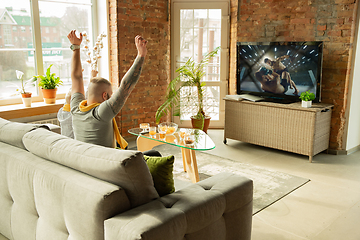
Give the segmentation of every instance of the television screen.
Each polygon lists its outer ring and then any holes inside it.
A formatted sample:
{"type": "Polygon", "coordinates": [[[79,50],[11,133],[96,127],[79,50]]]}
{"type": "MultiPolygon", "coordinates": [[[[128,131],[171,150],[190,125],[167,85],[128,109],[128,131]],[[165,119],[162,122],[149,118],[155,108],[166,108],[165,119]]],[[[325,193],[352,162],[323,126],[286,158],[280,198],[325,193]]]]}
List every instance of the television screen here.
{"type": "Polygon", "coordinates": [[[316,95],[314,102],[319,102],[321,98],[320,95],[322,64],[322,56],[323,42],[266,42],[261,43],[237,42],[237,94],[241,94],[246,93],[263,97],[267,100],[282,100],[299,101],[299,96],[301,92],[310,91],[316,95]]]}

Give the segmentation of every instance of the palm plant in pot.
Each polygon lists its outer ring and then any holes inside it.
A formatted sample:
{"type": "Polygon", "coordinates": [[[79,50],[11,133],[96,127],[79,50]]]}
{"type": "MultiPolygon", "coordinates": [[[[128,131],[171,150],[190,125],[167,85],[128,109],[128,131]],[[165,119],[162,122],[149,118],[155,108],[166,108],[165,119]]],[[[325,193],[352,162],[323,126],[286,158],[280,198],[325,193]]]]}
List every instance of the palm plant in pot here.
{"type": "Polygon", "coordinates": [[[42,76],[41,75],[35,76],[35,77],[40,79],[38,84],[41,88],[44,100],[46,104],[51,104],[55,103],[56,99],[56,95],[57,87],[61,85],[62,85],[63,82],[59,79],[61,78],[54,76],[57,74],[51,72],[50,70],[53,65],[52,63],[47,69],[46,74],[42,76]]]}
{"type": "Polygon", "coordinates": [[[206,120],[210,121],[210,117],[206,116],[204,109],[204,101],[205,83],[201,82],[202,78],[206,73],[206,68],[213,57],[217,55],[220,48],[220,46],[205,55],[201,61],[197,63],[191,58],[183,65],[176,70],[178,76],[171,81],[167,89],[167,94],[164,102],[158,109],[155,116],[156,123],[159,123],[162,117],[173,110],[174,110],[174,116],[181,116],[180,106],[192,109],[195,109],[193,117],[191,116],[193,127],[204,130],[206,132],[208,125],[204,124],[206,120]],[[196,89],[195,94],[192,90],[192,87],[196,89]]]}

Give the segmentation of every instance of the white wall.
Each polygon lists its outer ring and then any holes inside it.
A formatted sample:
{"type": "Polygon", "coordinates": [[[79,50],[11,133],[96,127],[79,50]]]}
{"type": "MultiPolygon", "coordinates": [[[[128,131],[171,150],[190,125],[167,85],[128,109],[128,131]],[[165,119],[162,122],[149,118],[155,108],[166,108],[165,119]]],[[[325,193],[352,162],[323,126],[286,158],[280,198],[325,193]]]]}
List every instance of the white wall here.
{"type": "Polygon", "coordinates": [[[109,47],[110,43],[109,28],[109,1],[97,0],[95,5],[94,6],[94,11],[97,12],[97,17],[94,21],[95,26],[93,27],[98,30],[93,33],[97,37],[99,34],[104,33],[106,34],[106,38],[103,39],[104,46],[103,47],[102,52],[102,56],[99,60],[99,66],[98,64],[99,71],[99,75],[97,76],[100,76],[106,79],[110,80],[110,51],[109,47]]]}
{"type": "Polygon", "coordinates": [[[347,113],[347,128],[345,134],[345,150],[348,151],[352,149],[357,148],[360,144],[360,33],[359,29],[360,19],[360,8],[358,3],[357,25],[355,36],[354,50],[353,55],[354,53],[354,65],[352,66],[353,72],[351,77],[350,75],[349,88],[349,94],[348,105],[347,109],[349,109],[347,113]]]}

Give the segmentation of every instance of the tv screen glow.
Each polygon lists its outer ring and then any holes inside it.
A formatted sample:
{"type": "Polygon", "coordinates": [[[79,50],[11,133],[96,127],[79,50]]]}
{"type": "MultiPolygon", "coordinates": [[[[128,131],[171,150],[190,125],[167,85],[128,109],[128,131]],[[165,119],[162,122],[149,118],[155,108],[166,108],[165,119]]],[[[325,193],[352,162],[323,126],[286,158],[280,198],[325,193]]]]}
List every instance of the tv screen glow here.
{"type": "Polygon", "coordinates": [[[256,43],[245,43],[237,42],[237,94],[248,93],[267,98],[290,99],[298,101],[300,93],[308,90],[316,95],[315,103],[320,101],[321,74],[322,68],[322,54],[323,42],[278,42],[256,43]]]}

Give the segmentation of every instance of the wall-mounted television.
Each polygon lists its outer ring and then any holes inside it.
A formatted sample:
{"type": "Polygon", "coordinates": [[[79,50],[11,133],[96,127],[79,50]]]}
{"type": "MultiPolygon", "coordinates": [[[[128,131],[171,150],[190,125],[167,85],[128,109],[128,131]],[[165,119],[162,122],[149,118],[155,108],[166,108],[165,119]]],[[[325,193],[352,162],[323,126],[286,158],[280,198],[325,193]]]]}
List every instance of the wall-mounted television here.
{"type": "Polygon", "coordinates": [[[316,95],[314,102],[320,102],[322,68],[323,42],[315,41],[311,42],[237,42],[237,94],[249,94],[262,97],[267,101],[274,101],[282,103],[286,103],[300,101],[299,97],[300,93],[308,90],[316,95]]]}

